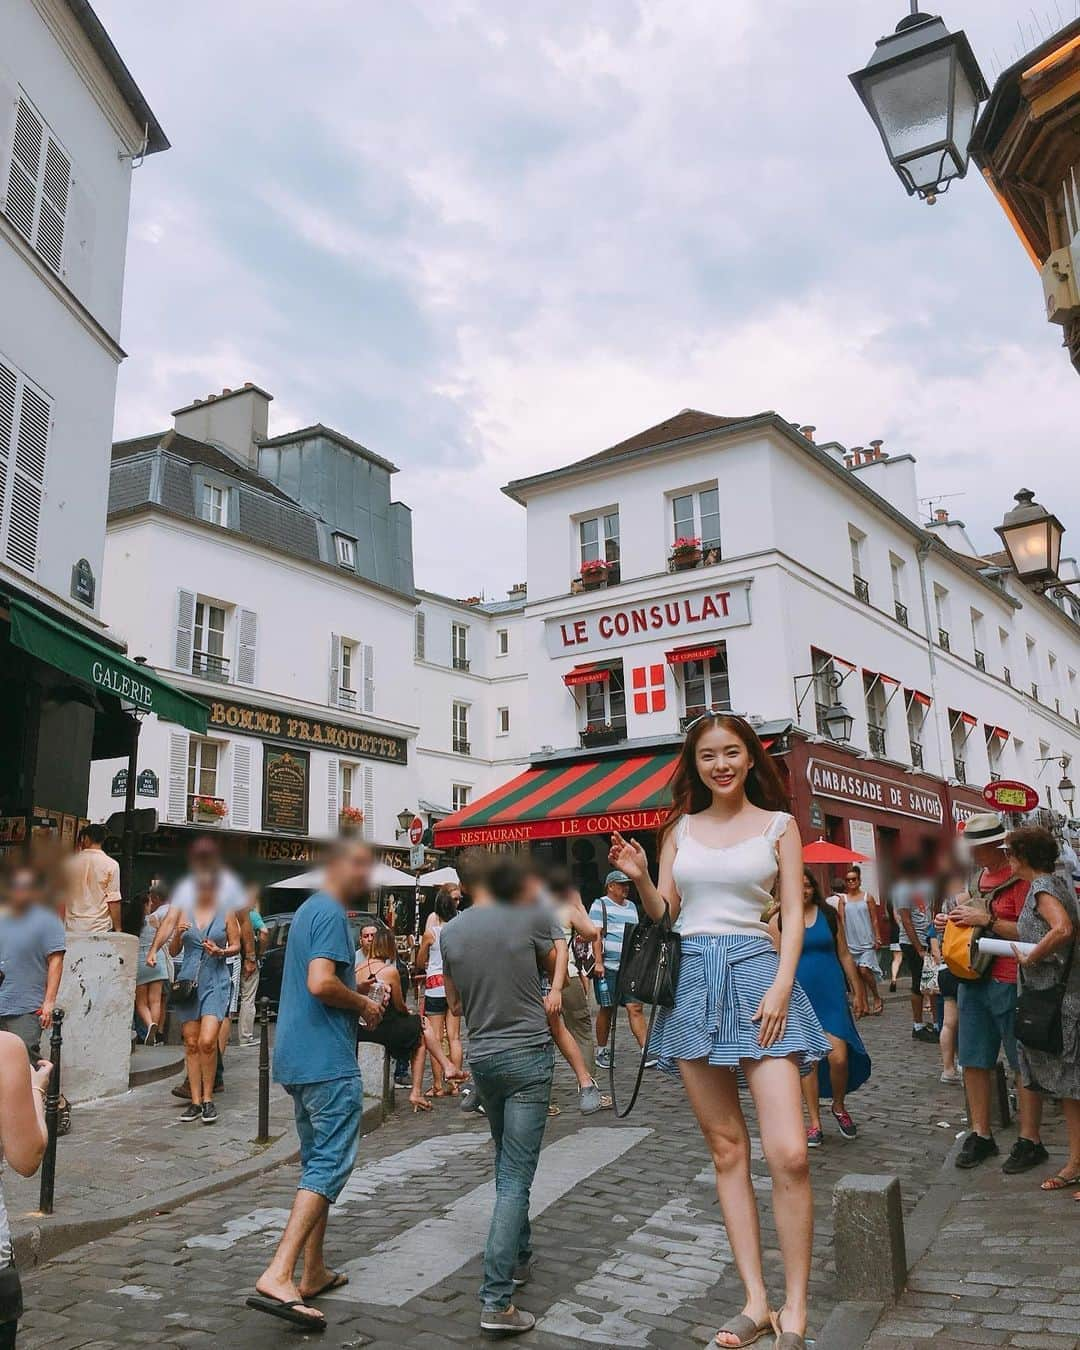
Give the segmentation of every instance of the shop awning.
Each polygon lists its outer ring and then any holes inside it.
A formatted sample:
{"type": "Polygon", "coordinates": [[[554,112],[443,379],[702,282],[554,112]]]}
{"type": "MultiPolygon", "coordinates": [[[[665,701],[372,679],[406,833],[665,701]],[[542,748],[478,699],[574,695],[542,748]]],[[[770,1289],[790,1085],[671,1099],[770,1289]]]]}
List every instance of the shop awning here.
{"type": "Polygon", "coordinates": [[[863,674],[887,684],[894,685],[899,685],[900,681],[889,675],[883,672],[863,667],[863,674]]]}
{"type": "Polygon", "coordinates": [[[534,839],[563,838],[658,828],[666,817],[670,802],[668,787],[675,759],[674,752],[602,760],[578,760],[556,766],[531,768],[497,789],[436,824],[434,840],[436,848],[529,841],[534,839]]]}
{"type": "Polygon", "coordinates": [[[591,683],[606,683],[610,681],[611,670],[610,666],[595,663],[576,666],[563,676],[564,684],[571,688],[591,683]]]}
{"type": "Polygon", "coordinates": [[[932,699],[926,694],[914,689],[909,689],[905,691],[908,696],[908,701],[917,703],[924,707],[930,707],[932,704],[932,699]]]}
{"type": "Polygon", "coordinates": [[[978,725],[978,719],[974,716],[966,712],[958,710],[952,710],[952,724],[955,728],[957,724],[961,723],[970,729],[978,725]]]}
{"type": "Polygon", "coordinates": [[[707,644],[681,647],[667,652],[664,657],[669,665],[676,665],[696,661],[703,661],[718,656],[720,648],[718,644],[707,644]]]}
{"type": "Polygon", "coordinates": [[[9,601],[12,642],[35,658],[97,689],[195,732],[206,733],[209,708],[198,699],[173,687],[154,672],[16,598],[9,601]]]}
{"type": "Polygon", "coordinates": [[[989,740],[995,738],[1005,743],[1009,742],[1010,734],[1008,730],[1001,727],[993,726],[986,726],[986,734],[989,740]]]}

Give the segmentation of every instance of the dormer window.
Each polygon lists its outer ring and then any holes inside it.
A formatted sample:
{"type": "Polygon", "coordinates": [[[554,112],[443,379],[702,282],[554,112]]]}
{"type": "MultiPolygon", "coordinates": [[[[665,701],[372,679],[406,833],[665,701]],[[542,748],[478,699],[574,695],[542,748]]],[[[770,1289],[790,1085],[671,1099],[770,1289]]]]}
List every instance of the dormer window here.
{"type": "Polygon", "coordinates": [[[335,533],[334,538],[338,565],[355,571],[356,563],[356,542],[353,538],[335,533]]]}
{"type": "Polygon", "coordinates": [[[202,486],[201,506],[200,515],[203,520],[216,525],[223,526],[227,524],[227,494],[226,489],[205,481],[202,486]]]}

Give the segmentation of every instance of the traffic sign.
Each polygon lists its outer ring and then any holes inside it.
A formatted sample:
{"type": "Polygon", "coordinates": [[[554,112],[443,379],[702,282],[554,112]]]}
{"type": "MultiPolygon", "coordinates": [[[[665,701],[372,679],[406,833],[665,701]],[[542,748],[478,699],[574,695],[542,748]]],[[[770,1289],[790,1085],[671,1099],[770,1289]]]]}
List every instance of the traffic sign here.
{"type": "Polygon", "coordinates": [[[408,830],[408,837],[410,842],[414,847],[422,843],[425,828],[422,819],[418,816],[414,816],[411,821],[408,830]]]}
{"type": "Polygon", "coordinates": [[[1039,804],[1039,795],[1033,788],[1021,782],[1013,780],[999,780],[987,784],[983,790],[984,800],[995,809],[1009,813],[1026,813],[1034,810],[1039,804]]]}
{"type": "Polygon", "coordinates": [[[417,868],[422,866],[425,860],[425,849],[423,843],[412,845],[410,852],[410,867],[417,868]]]}

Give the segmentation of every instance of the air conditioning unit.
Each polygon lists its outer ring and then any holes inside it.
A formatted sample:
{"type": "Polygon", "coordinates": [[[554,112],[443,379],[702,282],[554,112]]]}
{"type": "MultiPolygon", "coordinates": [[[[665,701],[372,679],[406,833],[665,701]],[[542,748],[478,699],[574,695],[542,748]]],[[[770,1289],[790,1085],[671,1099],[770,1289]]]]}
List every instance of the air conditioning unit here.
{"type": "Polygon", "coordinates": [[[1051,252],[1041,270],[1048,321],[1064,325],[1080,316],[1080,291],[1077,286],[1072,250],[1068,247],[1051,252]]]}

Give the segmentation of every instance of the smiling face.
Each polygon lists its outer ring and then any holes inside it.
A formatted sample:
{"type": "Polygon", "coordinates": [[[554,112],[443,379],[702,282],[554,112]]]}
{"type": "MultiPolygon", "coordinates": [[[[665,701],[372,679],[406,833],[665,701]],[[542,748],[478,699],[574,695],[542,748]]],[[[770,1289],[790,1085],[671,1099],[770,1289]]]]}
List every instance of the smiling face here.
{"type": "Polygon", "coordinates": [[[702,734],[695,748],[695,766],[700,779],[713,795],[714,801],[733,802],[744,795],[746,782],[752,766],[749,751],[740,737],[722,725],[713,725],[702,734]]]}

